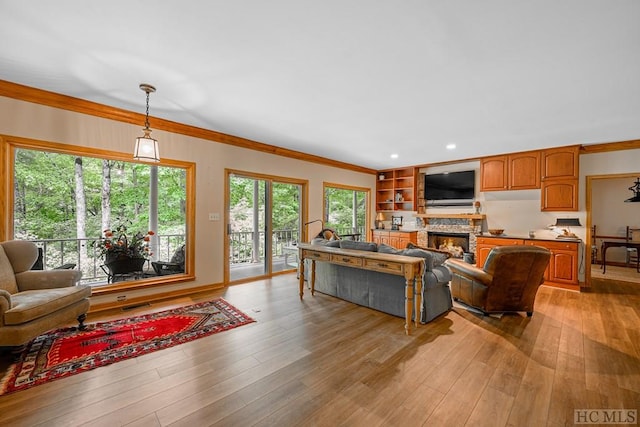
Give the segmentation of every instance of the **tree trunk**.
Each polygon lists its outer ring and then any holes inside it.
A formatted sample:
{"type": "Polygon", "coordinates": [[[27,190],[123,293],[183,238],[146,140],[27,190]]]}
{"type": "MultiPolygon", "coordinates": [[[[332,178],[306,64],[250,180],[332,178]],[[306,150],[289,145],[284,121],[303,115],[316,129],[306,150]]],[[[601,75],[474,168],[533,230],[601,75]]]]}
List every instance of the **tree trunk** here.
{"type": "Polygon", "coordinates": [[[102,172],[101,213],[101,231],[103,232],[111,227],[111,206],[110,202],[111,186],[111,171],[112,163],[108,160],[102,160],[102,172]]]}
{"type": "Polygon", "coordinates": [[[86,203],[84,189],[84,183],[82,157],[75,157],[75,189],[76,211],[76,235],[80,242],[79,253],[80,254],[79,265],[80,270],[83,265],[87,265],[86,231],[86,203]]]}

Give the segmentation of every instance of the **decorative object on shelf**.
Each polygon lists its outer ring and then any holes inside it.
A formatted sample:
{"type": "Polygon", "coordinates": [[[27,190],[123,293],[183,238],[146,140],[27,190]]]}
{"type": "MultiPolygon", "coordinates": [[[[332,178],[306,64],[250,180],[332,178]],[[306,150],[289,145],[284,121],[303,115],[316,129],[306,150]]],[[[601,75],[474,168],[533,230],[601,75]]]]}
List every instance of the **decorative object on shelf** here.
{"type": "Polygon", "coordinates": [[[624,202],[640,202],[640,178],[639,176],[633,186],[629,187],[628,189],[634,193],[634,197],[625,200],[624,202]]]}
{"type": "Polygon", "coordinates": [[[401,192],[397,192],[395,196],[395,201],[397,202],[401,202],[403,201],[403,197],[401,192]]]}
{"type": "Polygon", "coordinates": [[[403,216],[392,216],[392,230],[399,230],[402,225],[403,216]]]}
{"type": "Polygon", "coordinates": [[[480,214],[481,204],[479,201],[475,201],[474,204],[475,210],[475,214],[480,214]]]}
{"type": "Polygon", "coordinates": [[[384,214],[382,212],[378,212],[380,213],[377,213],[375,225],[376,229],[384,229],[384,225],[383,221],[385,220],[384,214]]]}
{"type": "Polygon", "coordinates": [[[529,234],[529,238],[535,238],[535,231],[531,230],[530,232],[529,230],[528,236],[529,234]]]}
{"type": "Polygon", "coordinates": [[[557,218],[556,223],[553,227],[562,229],[562,233],[557,236],[556,239],[569,239],[574,240],[579,238],[571,231],[570,227],[580,227],[581,225],[579,218],[557,218]]]}
{"type": "Polygon", "coordinates": [[[384,173],[380,173],[378,177],[379,180],[383,180],[385,179],[385,175],[384,173]]]}
{"type": "Polygon", "coordinates": [[[149,84],[141,83],[139,87],[146,93],[146,105],[145,128],[143,129],[144,135],[141,137],[136,138],[134,153],[134,159],[137,160],[152,162],[159,162],[160,160],[158,146],[158,142],[150,136],[151,130],[149,127],[149,94],[156,91],[155,87],[149,84]]]}
{"type": "Polygon", "coordinates": [[[504,229],[488,229],[488,232],[493,236],[499,236],[503,234],[504,233],[504,229]]]}

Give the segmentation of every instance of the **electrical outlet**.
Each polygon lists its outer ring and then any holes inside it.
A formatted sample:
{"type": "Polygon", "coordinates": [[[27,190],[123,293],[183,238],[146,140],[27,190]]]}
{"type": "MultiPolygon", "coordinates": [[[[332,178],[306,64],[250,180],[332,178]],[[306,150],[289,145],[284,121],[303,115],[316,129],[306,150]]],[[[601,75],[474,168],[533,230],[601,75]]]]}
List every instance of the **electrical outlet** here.
{"type": "Polygon", "coordinates": [[[220,213],[209,213],[209,220],[212,221],[219,221],[220,219],[220,213]]]}

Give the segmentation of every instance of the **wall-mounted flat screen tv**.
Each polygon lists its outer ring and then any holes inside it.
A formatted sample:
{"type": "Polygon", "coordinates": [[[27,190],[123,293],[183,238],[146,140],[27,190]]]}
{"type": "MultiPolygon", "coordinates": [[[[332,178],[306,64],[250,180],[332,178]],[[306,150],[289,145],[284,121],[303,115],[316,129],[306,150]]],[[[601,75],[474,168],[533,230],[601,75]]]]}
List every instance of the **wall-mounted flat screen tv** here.
{"type": "Polygon", "coordinates": [[[451,172],[446,173],[430,174],[425,175],[424,195],[428,205],[451,206],[467,206],[472,205],[475,194],[475,170],[451,172]]]}

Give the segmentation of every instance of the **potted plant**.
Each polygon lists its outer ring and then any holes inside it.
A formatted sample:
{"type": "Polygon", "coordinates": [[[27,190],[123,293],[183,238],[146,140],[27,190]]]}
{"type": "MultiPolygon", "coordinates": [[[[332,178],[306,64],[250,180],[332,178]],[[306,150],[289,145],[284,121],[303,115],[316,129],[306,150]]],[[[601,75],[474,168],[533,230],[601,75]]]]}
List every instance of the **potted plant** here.
{"type": "Polygon", "coordinates": [[[155,233],[152,231],[147,231],[145,235],[140,232],[130,233],[128,231],[127,225],[123,222],[113,229],[108,229],[104,230],[104,236],[97,242],[97,247],[104,258],[104,264],[109,270],[108,274],[111,276],[118,274],[125,274],[137,271],[141,271],[145,262],[151,254],[149,244],[150,239],[155,233]]]}

